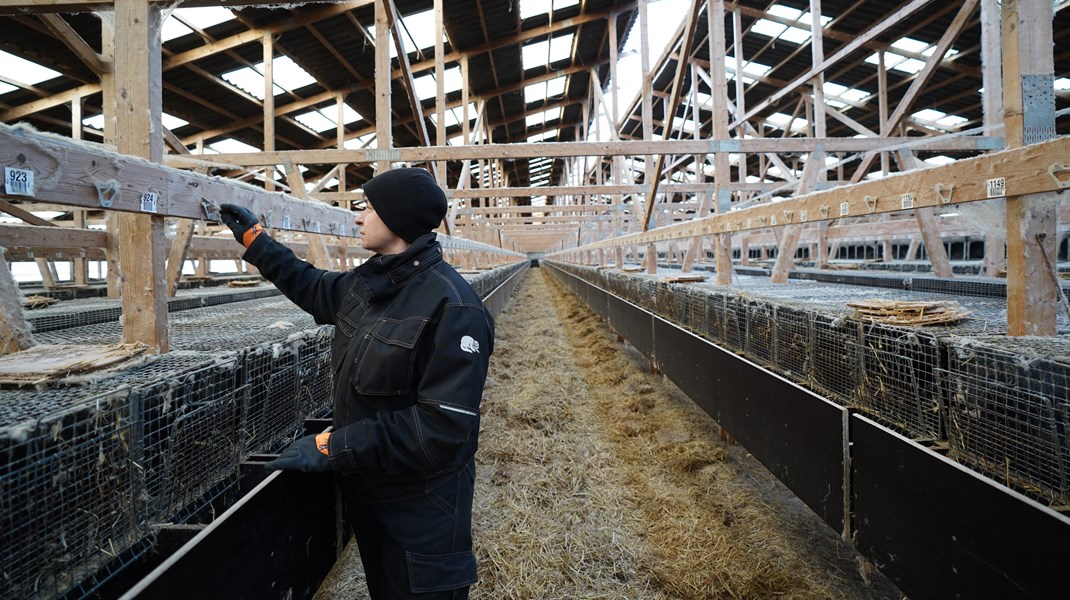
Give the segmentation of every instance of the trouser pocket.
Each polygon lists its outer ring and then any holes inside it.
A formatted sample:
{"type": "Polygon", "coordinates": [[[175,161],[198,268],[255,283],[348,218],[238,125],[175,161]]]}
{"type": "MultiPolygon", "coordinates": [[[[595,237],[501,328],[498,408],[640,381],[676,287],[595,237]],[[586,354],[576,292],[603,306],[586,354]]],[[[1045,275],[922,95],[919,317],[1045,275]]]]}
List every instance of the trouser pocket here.
{"type": "Polygon", "coordinates": [[[427,555],[410,552],[406,552],[406,557],[410,578],[411,592],[416,593],[422,593],[452,590],[466,587],[474,584],[477,580],[476,558],[472,550],[454,553],[434,555],[427,555]]]}

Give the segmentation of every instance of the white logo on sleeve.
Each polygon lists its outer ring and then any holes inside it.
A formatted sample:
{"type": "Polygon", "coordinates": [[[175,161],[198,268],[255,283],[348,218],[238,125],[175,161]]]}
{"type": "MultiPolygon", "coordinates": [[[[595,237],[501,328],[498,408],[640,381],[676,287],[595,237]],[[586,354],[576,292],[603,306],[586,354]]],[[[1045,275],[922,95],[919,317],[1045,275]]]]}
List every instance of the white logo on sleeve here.
{"type": "Polygon", "coordinates": [[[464,351],[470,353],[479,353],[479,345],[477,341],[470,336],[467,335],[462,337],[460,344],[460,348],[464,351]]]}

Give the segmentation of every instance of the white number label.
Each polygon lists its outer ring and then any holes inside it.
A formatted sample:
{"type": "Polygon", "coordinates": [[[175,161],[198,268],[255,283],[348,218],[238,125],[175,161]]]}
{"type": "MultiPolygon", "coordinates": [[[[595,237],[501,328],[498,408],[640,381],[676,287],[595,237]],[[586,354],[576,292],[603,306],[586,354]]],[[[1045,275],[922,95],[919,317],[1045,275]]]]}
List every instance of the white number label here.
{"type": "Polygon", "coordinates": [[[991,179],[987,180],[987,197],[990,198],[1002,197],[1006,195],[1006,182],[1005,178],[1001,177],[999,178],[991,179]]]}
{"type": "Polygon", "coordinates": [[[901,205],[902,209],[909,209],[913,208],[914,196],[913,194],[902,194],[901,197],[901,205]]]}
{"type": "Polygon", "coordinates": [[[777,218],[775,215],[771,215],[770,218],[770,225],[774,226],[777,225],[777,218]]]}
{"type": "Polygon", "coordinates": [[[5,167],[5,185],[7,194],[33,197],[35,195],[34,182],[34,173],[30,170],[5,167]]]}
{"type": "Polygon", "coordinates": [[[801,210],[800,213],[800,221],[804,222],[808,220],[808,211],[806,210],[801,210]]]}
{"type": "Polygon", "coordinates": [[[290,216],[289,215],[285,215],[282,220],[282,229],[290,229],[291,227],[290,220],[290,216]]]}
{"type": "Polygon", "coordinates": [[[847,201],[840,203],[840,216],[845,216],[849,214],[850,205],[847,201]]]}
{"type": "Polygon", "coordinates": [[[151,192],[146,192],[140,195],[141,212],[157,213],[158,198],[158,194],[151,192]]]}

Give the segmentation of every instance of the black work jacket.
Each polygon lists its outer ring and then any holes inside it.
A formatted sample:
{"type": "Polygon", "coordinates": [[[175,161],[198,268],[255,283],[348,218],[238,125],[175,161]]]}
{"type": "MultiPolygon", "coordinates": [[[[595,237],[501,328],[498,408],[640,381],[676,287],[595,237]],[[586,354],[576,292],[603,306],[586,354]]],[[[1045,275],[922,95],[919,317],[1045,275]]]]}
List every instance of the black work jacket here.
{"type": "Polygon", "coordinates": [[[331,465],[343,475],[343,489],[365,501],[388,500],[426,493],[468,465],[477,449],[480,403],[493,344],[493,321],[473,289],[442,257],[442,249],[431,232],[400,254],[376,256],[350,271],[336,272],[319,269],[295,256],[287,247],[265,235],[260,235],[243,256],[292,301],[315,318],[317,323],[336,325],[332,351],[334,427],[329,443],[331,465]]]}

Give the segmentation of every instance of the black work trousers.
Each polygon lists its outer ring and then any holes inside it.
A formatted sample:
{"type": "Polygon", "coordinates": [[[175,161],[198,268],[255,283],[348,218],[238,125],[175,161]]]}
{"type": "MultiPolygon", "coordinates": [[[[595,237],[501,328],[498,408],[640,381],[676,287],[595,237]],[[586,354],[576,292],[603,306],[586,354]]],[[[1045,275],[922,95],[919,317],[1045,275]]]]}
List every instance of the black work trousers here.
{"type": "Polygon", "coordinates": [[[472,547],[471,523],[475,467],[474,460],[456,476],[427,494],[386,502],[362,502],[345,498],[346,512],[353,528],[372,600],[464,600],[468,598],[469,586],[477,581],[476,562],[472,547]]]}

